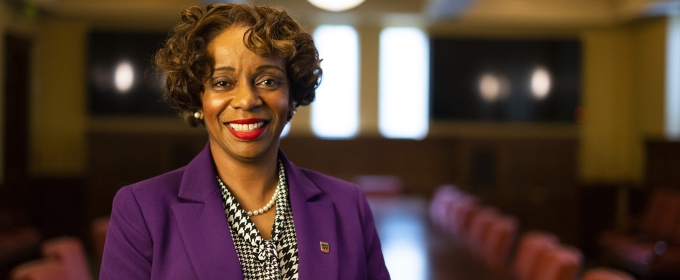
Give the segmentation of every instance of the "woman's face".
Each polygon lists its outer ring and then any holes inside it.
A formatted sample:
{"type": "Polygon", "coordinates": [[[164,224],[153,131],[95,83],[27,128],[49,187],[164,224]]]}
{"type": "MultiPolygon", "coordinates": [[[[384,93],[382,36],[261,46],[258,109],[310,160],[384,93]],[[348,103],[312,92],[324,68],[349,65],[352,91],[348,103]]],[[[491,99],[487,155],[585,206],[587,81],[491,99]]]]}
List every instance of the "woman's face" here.
{"type": "Polygon", "coordinates": [[[286,122],[289,109],[289,87],[284,59],[278,56],[262,57],[249,50],[243,43],[243,36],[247,28],[238,26],[226,29],[210,42],[207,48],[215,63],[214,73],[204,85],[204,91],[201,96],[204,122],[209,134],[213,155],[225,156],[241,161],[251,162],[270,157],[276,157],[280,134],[286,122]]]}

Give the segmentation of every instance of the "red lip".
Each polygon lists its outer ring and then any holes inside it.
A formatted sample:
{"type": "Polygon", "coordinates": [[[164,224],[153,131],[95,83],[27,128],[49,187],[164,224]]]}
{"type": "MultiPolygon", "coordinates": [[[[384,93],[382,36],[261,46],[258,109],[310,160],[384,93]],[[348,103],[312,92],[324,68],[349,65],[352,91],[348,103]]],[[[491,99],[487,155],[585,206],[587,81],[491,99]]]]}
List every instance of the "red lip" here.
{"type": "Polygon", "coordinates": [[[230,121],[225,124],[228,130],[237,138],[241,140],[248,141],[254,140],[264,133],[266,126],[267,128],[268,122],[263,119],[258,119],[252,118],[250,119],[246,119],[234,120],[230,121]],[[238,131],[233,128],[230,124],[239,124],[246,125],[258,123],[259,122],[263,122],[263,125],[260,127],[251,131],[238,131]]]}
{"type": "Polygon", "coordinates": [[[264,119],[255,118],[251,118],[249,119],[243,119],[228,121],[228,123],[241,124],[251,124],[259,122],[266,122],[266,120],[264,119]]]}

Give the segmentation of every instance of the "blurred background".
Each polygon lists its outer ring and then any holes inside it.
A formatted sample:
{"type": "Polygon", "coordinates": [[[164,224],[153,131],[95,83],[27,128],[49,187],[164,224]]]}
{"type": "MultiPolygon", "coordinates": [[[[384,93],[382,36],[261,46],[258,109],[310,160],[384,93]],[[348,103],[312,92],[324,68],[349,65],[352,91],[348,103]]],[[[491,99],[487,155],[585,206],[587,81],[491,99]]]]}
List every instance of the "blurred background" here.
{"type": "MultiPolygon", "coordinates": [[[[428,208],[443,184],[451,184],[486,205],[517,219],[520,233],[537,230],[554,233],[562,243],[579,248],[584,255],[584,267],[600,265],[602,258],[602,231],[628,232],[648,210],[652,196],[659,191],[680,189],[680,67],[680,1],[628,0],[368,0],[346,11],[327,11],[303,0],[235,1],[281,6],[313,33],[320,50],[324,78],[313,106],[300,108],[281,142],[282,149],[298,165],[360,184],[372,200],[381,236],[421,240],[414,245],[384,242],[390,270],[398,268],[400,257],[421,259],[406,279],[473,279],[442,272],[437,264],[454,261],[448,230],[433,226],[428,208]],[[451,247],[440,257],[431,251],[434,238],[451,247]]],[[[118,188],[188,164],[208,140],[204,128],[189,129],[160,98],[163,75],[151,70],[151,58],[187,6],[215,3],[209,0],[1,0],[0,5],[0,232],[0,279],[19,263],[41,256],[37,248],[42,241],[65,235],[80,239],[96,271],[96,241],[92,234],[92,222],[110,213],[111,201],[118,188]]],[[[674,243],[664,236],[653,239],[674,243]]],[[[631,271],[642,276],[649,270],[631,271]]]]}

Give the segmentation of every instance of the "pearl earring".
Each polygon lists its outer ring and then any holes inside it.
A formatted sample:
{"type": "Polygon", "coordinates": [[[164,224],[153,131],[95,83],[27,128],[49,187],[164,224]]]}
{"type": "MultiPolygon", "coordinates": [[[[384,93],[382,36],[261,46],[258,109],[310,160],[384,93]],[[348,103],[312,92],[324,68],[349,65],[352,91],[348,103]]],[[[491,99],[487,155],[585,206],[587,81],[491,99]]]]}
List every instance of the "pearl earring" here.
{"type": "Polygon", "coordinates": [[[202,113],[201,113],[197,111],[196,111],[193,116],[197,119],[202,119],[203,115],[202,117],[202,113]]]}
{"type": "Polygon", "coordinates": [[[296,108],[290,108],[288,114],[287,118],[289,122],[292,119],[295,114],[296,114],[297,110],[296,108]]]}

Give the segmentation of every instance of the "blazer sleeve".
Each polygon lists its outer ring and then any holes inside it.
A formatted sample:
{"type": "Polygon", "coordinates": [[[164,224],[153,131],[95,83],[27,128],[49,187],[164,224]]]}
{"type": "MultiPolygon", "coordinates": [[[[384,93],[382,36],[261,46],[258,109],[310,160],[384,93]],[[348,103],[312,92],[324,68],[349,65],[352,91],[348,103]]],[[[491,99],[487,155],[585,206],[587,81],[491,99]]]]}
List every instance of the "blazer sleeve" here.
{"type": "Polygon", "coordinates": [[[367,279],[390,279],[389,273],[386,267],[382,252],[382,249],[378,234],[374,223],[374,219],[366,198],[361,190],[357,187],[356,189],[360,200],[359,207],[362,220],[362,224],[364,239],[364,247],[366,255],[367,269],[367,279]]]}
{"type": "Polygon", "coordinates": [[[113,201],[111,218],[106,238],[100,273],[100,279],[150,279],[153,244],[144,217],[134,193],[130,188],[124,187],[119,190],[113,201]]]}

